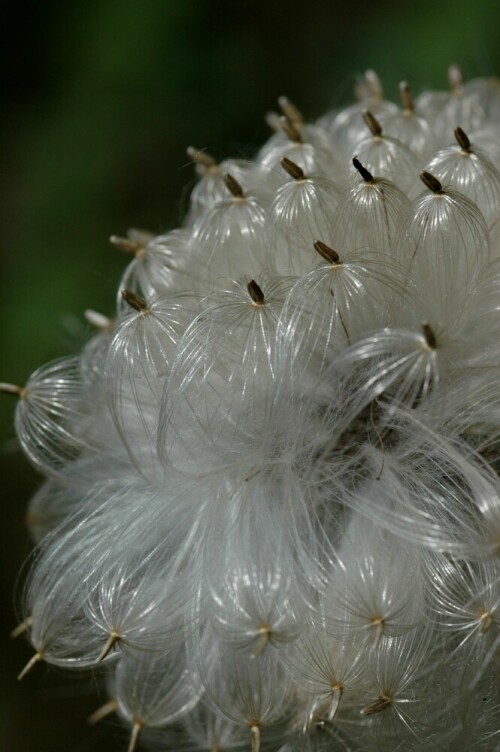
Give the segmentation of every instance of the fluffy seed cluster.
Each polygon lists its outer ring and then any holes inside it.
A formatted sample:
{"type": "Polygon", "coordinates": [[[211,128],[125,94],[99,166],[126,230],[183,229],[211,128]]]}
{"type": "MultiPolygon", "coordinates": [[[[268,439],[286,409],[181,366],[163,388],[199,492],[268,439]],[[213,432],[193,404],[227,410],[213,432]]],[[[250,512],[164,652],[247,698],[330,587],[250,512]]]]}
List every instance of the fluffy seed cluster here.
{"type": "Polygon", "coordinates": [[[28,521],[37,544],[24,595],[22,625],[35,651],[22,676],[38,661],[78,671],[93,670],[108,700],[91,720],[116,712],[129,731],[129,752],[138,745],[157,750],[406,751],[500,750],[500,449],[500,83],[497,79],[464,81],[452,66],[449,91],[426,91],[414,100],[406,83],[401,83],[401,106],[385,100],[377,76],[369,70],[358,84],[356,104],[308,124],[288,98],[278,100],[282,113],[267,116],[274,133],[252,162],[231,158],[218,164],[206,151],[187,150],[199,176],[184,226],[159,237],[135,229],[111,241],[132,257],[119,284],[116,316],[112,320],[90,310],[85,315],[98,330],[79,355],[40,367],[22,388],[4,383],[2,389],[19,395],[15,427],[24,452],[47,479],[30,504],[28,521]]]}

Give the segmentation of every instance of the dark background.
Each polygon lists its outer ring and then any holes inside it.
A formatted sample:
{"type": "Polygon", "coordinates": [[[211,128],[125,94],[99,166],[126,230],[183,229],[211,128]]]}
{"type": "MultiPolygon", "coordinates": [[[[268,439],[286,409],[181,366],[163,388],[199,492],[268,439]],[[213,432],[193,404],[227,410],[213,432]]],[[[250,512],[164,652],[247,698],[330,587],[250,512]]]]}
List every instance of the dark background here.
{"type": "MultiPolygon", "coordinates": [[[[281,93],[290,96],[311,119],[336,104],[349,102],[355,77],[370,66],[379,71],[390,97],[396,97],[398,80],[406,78],[417,92],[427,86],[447,88],[446,66],[458,62],[467,78],[500,73],[499,35],[500,11],[498,0],[421,0],[417,2],[308,0],[301,4],[287,0],[84,0],[34,0],[9,4],[3,15],[2,72],[0,247],[2,271],[0,299],[1,380],[23,384],[32,370],[50,359],[77,350],[88,332],[81,315],[87,306],[111,315],[119,276],[126,260],[106,242],[109,235],[136,226],[159,232],[176,226],[182,217],[193,172],[183,151],[188,144],[209,148],[216,156],[250,156],[269,135],[263,117],[281,93]]],[[[7,635],[15,624],[13,593],[17,574],[30,548],[23,521],[26,503],[39,481],[18,450],[12,427],[15,399],[0,396],[0,460],[2,471],[0,574],[1,622],[0,749],[10,752],[112,752],[125,747],[117,725],[86,728],[85,718],[98,704],[90,677],[67,681],[64,674],[39,665],[21,684],[15,677],[31,653],[24,640],[10,641],[7,635]]]]}

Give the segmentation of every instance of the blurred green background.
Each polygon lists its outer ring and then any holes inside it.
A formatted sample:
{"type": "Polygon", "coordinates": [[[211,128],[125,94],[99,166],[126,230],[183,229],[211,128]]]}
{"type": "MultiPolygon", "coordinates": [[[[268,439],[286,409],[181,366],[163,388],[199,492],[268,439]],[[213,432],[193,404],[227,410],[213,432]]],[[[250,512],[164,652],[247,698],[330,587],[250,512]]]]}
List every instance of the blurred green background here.
{"type": "MultiPolygon", "coordinates": [[[[30,372],[48,360],[78,349],[88,331],[81,314],[87,306],[111,315],[119,273],[127,261],[106,242],[109,235],[136,225],[158,233],[180,224],[194,176],[184,150],[188,144],[205,147],[217,156],[250,156],[269,134],[262,115],[285,93],[312,119],[336,104],[350,101],[355,76],[372,66],[382,78],[389,96],[396,97],[398,80],[406,78],[417,92],[427,86],[446,88],[446,66],[458,62],[467,78],[500,73],[500,0],[421,0],[417,3],[316,0],[298,4],[288,0],[98,0],[29,2],[9,4],[1,46],[3,95],[0,126],[2,151],[1,212],[1,380],[23,384],[30,372]]],[[[124,739],[116,723],[88,729],[84,719],[99,703],[91,676],[68,682],[63,674],[40,665],[20,684],[15,676],[31,654],[24,640],[10,641],[7,635],[15,623],[13,592],[17,574],[30,548],[23,521],[26,502],[40,481],[19,453],[12,428],[15,400],[3,395],[0,401],[0,458],[4,491],[0,570],[1,622],[0,749],[10,752],[105,751],[123,749],[124,739]]]]}

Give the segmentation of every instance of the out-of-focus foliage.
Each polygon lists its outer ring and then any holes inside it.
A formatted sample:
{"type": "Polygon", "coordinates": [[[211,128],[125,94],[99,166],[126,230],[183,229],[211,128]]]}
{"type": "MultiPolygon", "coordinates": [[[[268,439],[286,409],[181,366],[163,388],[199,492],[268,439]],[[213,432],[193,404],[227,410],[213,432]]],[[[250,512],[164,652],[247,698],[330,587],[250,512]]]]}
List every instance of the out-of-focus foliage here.
{"type": "MultiPolygon", "coordinates": [[[[109,303],[125,259],[106,242],[109,235],[137,225],[158,233],[180,223],[194,171],[184,151],[188,144],[205,147],[218,157],[251,155],[268,134],[263,114],[274,107],[277,95],[286,94],[311,117],[350,98],[355,75],[373,66],[393,98],[403,77],[416,89],[447,86],[446,69],[449,63],[459,63],[466,78],[500,73],[499,0],[421,0],[416,4],[362,0],[355,3],[315,0],[300,5],[282,0],[141,0],[97,0],[32,2],[11,6],[2,41],[4,88],[0,128],[3,158],[1,190],[1,380],[23,383],[40,363],[77,349],[88,331],[81,314],[87,306],[111,314],[109,303]]],[[[97,702],[88,678],[70,696],[61,676],[31,677],[18,686],[14,679],[27,654],[22,643],[10,644],[5,636],[16,621],[11,596],[16,572],[30,549],[23,525],[24,507],[38,480],[18,453],[11,428],[14,401],[0,400],[0,458],[3,469],[3,518],[0,566],[2,673],[0,697],[0,748],[15,752],[73,749],[111,752],[114,742],[108,731],[85,729],[84,716],[97,702]],[[56,717],[60,705],[59,725],[47,720],[56,717]]]]}

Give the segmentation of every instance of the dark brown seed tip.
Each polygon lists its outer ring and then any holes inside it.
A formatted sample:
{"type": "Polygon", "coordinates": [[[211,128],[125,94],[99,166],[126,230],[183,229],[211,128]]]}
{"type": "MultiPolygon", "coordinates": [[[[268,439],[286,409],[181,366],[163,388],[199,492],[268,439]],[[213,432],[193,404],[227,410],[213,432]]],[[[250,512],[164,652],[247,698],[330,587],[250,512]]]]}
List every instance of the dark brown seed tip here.
{"type": "Polygon", "coordinates": [[[147,310],[147,304],[145,300],[131,291],[124,288],[121,292],[123,298],[131,307],[140,312],[143,312],[147,310]]]}
{"type": "Polygon", "coordinates": [[[437,340],[434,332],[428,321],[422,323],[422,329],[424,337],[429,348],[433,350],[437,349],[437,340]]]}
{"type": "Polygon", "coordinates": [[[250,297],[252,301],[255,305],[263,305],[265,302],[265,298],[262,290],[255,280],[250,280],[247,284],[247,289],[250,297]]]}
{"type": "Polygon", "coordinates": [[[374,178],[372,174],[366,169],[355,156],[352,161],[353,165],[358,172],[361,176],[366,182],[373,182],[374,178]]]}
{"type": "Polygon", "coordinates": [[[471,149],[471,143],[467,135],[461,127],[457,127],[454,131],[455,138],[457,142],[461,148],[463,152],[470,153],[471,149]]]}
{"type": "Polygon", "coordinates": [[[379,122],[373,114],[368,110],[363,111],[363,117],[366,124],[374,137],[382,137],[382,128],[379,122]]]}
{"type": "Polygon", "coordinates": [[[198,164],[205,168],[209,169],[217,166],[217,161],[211,155],[192,146],[188,146],[186,150],[188,157],[198,164]]]}
{"type": "Polygon", "coordinates": [[[296,127],[285,115],[280,118],[280,124],[281,128],[286,135],[292,142],[297,143],[302,143],[302,139],[301,135],[299,131],[296,127]]]}
{"type": "Polygon", "coordinates": [[[443,187],[441,183],[437,178],[427,171],[423,171],[419,176],[422,181],[426,187],[434,193],[439,194],[443,193],[443,187]]]}
{"type": "Polygon", "coordinates": [[[325,260],[333,265],[338,265],[340,262],[340,258],[338,253],[323,242],[319,240],[314,243],[315,249],[325,260]]]}
{"type": "Polygon", "coordinates": [[[244,193],[242,187],[238,181],[231,175],[228,172],[224,177],[224,182],[227,188],[233,196],[235,198],[244,198],[244,193]]]}
{"type": "Polygon", "coordinates": [[[403,109],[406,112],[414,112],[414,102],[408,82],[402,81],[399,85],[400,96],[403,109]]]}
{"type": "Polygon", "coordinates": [[[284,157],[280,163],[282,167],[293,179],[297,180],[301,180],[305,179],[305,175],[302,169],[294,162],[286,157],[284,157]]]}

